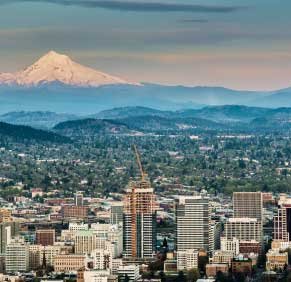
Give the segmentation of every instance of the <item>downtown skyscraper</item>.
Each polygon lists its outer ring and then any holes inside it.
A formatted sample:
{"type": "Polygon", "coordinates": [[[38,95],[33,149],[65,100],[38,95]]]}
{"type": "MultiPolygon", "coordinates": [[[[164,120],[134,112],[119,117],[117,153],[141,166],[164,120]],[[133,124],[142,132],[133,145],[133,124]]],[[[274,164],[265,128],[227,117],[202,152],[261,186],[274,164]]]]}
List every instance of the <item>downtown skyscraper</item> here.
{"type": "Polygon", "coordinates": [[[203,249],[205,250],[209,250],[209,198],[202,196],[181,196],[176,206],[176,245],[177,251],[185,251],[190,249],[197,250],[203,249]]]}
{"type": "Polygon", "coordinates": [[[291,198],[284,194],[281,194],[278,203],[278,208],[277,213],[274,217],[274,236],[273,236],[275,240],[281,240],[287,242],[291,241],[291,198]]]}
{"type": "Polygon", "coordinates": [[[152,258],[156,251],[156,200],[154,190],[151,186],[150,182],[144,173],[141,164],[138,153],[135,147],[134,147],[141,175],[141,180],[135,181],[130,181],[129,185],[125,189],[123,217],[123,254],[125,258],[152,258]]]}
{"type": "Polygon", "coordinates": [[[233,201],[234,217],[237,218],[254,218],[258,220],[259,221],[263,221],[263,197],[261,192],[234,192],[233,195],[233,201]]]}

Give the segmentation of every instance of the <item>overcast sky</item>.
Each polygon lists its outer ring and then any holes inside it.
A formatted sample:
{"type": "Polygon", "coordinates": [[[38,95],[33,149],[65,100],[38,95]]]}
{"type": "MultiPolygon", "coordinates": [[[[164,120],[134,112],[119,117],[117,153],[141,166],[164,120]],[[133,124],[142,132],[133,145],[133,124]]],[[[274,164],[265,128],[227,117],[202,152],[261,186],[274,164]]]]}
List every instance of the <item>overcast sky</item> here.
{"type": "Polygon", "coordinates": [[[223,86],[237,89],[264,90],[282,88],[291,86],[291,0],[284,0],[168,0],[134,0],[130,1],[124,0],[115,1],[107,0],[0,0],[0,72],[13,71],[24,68],[49,50],[67,54],[80,63],[132,80],[168,84],[201,85],[210,85],[223,86]]]}

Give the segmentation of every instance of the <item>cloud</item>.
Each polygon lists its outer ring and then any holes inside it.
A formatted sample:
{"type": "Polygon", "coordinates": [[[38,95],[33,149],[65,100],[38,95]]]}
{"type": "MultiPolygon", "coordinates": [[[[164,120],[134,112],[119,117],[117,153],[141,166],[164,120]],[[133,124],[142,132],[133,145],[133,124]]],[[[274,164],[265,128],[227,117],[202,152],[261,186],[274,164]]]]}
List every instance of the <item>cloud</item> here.
{"type": "Polygon", "coordinates": [[[0,0],[0,4],[20,3],[27,2],[33,3],[33,2],[37,3],[41,2],[50,3],[68,6],[77,6],[89,8],[101,8],[113,10],[123,11],[146,12],[176,12],[199,13],[228,13],[237,11],[243,9],[243,7],[236,6],[200,5],[191,4],[175,3],[153,2],[127,1],[115,0],[49,0],[4,0],[0,0]]]}

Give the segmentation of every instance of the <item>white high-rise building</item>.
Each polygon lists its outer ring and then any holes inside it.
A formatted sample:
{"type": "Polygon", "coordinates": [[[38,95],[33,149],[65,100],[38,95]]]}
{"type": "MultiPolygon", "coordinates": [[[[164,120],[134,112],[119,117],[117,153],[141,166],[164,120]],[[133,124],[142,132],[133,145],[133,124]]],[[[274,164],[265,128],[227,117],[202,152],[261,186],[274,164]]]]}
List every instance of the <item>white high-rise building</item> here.
{"type": "Polygon", "coordinates": [[[24,272],[28,270],[29,268],[29,248],[27,244],[25,242],[23,238],[17,237],[13,239],[12,238],[9,244],[7,244],[6,249],[5,259],[6,271],[7,273],[24,272]]]}
{"type": "Polygon", "coordinates": [[[179,198],[179,201],[176,206],[176,243],[177,251],[194,250],[204,249],[205,250],[209,250],[209,200],[207,197],[199,196],[184,196],[179,198]]]}

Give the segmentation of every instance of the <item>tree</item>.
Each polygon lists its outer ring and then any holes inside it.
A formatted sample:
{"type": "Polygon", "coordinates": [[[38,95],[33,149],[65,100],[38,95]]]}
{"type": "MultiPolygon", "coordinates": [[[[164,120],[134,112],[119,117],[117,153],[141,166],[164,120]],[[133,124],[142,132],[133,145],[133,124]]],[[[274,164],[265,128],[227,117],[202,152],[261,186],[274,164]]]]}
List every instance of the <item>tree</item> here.
{"type": "Polygon", "coordinates": [[[165,282],[166,280],[166,276],[164,272],[165,271],[160,271],[159,276],[161,280],[161,282],[165,282]]]}
{"type": "Polygon", "coordinates": [[[196,282],[197,280],[198,278],[199,280],[200,275],[198,269],[192,268],[194,269],[190,269],[187,274],[187,281],[190,282],[196,282]]]}
{"type": "Polygon", "coordinates": [[[205,274],[206,269],[206,265],[208,262],[209,261],[207,256],[199,256],[198,261],[198,267],[200,272],[204,272],[205,274]]]}
{"type": "Polygon", "coordinates": [[[186,282],[186,278],[183,271],[179,271],[178,275],[176,279],[177,282],[186,282]]]}
{"type": "Polygon", "coordinates": [[[166,238],[164,238],[162,246],[163,248],[168,249],[168,243],[166,238]]]}

